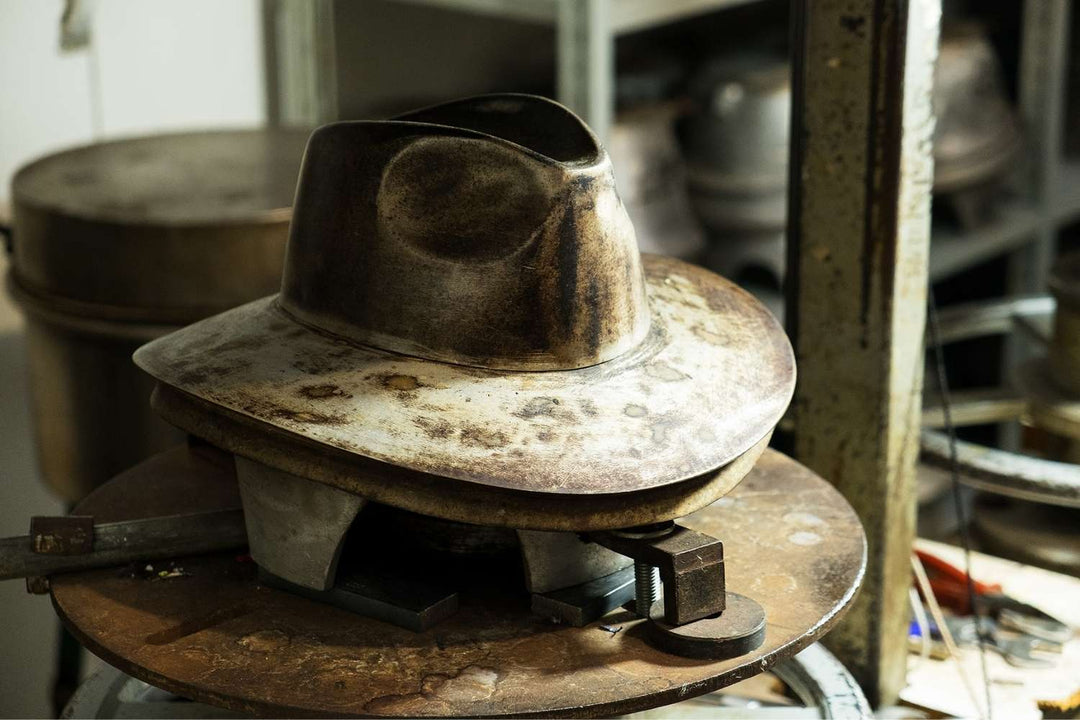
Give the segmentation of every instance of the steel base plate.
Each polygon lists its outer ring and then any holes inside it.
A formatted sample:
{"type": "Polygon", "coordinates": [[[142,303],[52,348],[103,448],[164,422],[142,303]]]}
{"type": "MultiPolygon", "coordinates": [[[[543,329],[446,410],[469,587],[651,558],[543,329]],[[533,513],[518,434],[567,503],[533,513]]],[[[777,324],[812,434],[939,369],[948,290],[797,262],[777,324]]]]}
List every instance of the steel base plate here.
{"type": "MultiPolygon", "coordinates": [[[[111,569],[53,577],[52,600],[63,621],[90,650],[126,673],[191,699],[249,713],[279,716],[311,715],[409,717],[606,716],[659,706],[714,690],[764,670],[804,648],[829,630],[850,602],[865,570],[865,539],[856,515],[833,487],[808,470],[778,453],[767,450],[752,472],[730,495],[683,520],[688,527],[724,538],[728,587],[759,602],[767,617],[764,642],[756,650],[729,660],[696,660],[665,653],[648,642],[647,623],[620,609],[582,628],[556,625],[530,612],[529,596],[462,594],[460,611],[434,628],[419,634],[258,584],[255,564],[230,554],[180,559],[178,577],[152,581],[150,574],[111,569]]],[[[232,475],[211,463],[191,462],[185,451],[174,451],[176,462],[187,464],[172,472],[146,472],[137,467],[95,491],[76,510],[105,521],[212,509],[232,475]]]]}

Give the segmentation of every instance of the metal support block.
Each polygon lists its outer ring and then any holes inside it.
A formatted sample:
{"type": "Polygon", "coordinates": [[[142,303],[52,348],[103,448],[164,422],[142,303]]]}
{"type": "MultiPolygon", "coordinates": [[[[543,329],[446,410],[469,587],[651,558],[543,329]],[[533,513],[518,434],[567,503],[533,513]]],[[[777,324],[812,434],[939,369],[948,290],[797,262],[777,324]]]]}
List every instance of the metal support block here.
{"type": "Polygon", "coordinates": [[[630,565],[632,560],[596,543],[582,541],[576,533],[526,530],[516,530],[521,549],[527,589],[532,593],[547,593],[572,587],[616,572],[630,565]]]}
{"type": "Polygon", "coordinates": [[[236,455],[236,467],[251,556],[260,567],[291,583],[314,590],[328,590],[333,586],[342,543],[353,521],[366,501],[359,496],[279,470],[236,455]]]}
{"type": "Polygon", "coordinates": [[[905,676],[909,564],[915,517],[914,469],[918,450],[930,219],[930,194],[933,176],[931,91],[940,17],[940,0],[802,0],[794,4],[793,119],[790,192],[787,318],[801,376],[793,404],[795,457],[836,485],[857,511],[867,533],[869,562],[863,591],[845,619],[826,639],[875,704],[894,701],[905,676]]]}

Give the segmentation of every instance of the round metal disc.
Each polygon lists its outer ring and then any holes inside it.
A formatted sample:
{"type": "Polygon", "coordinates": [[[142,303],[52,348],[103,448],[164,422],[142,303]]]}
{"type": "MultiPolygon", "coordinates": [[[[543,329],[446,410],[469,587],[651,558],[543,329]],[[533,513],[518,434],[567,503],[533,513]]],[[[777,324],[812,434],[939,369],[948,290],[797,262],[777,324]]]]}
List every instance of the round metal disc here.
{"type": "MultiPolygon", "coordinates": [[[[692,660],[663,652],[650,644],[645,623],[620,610],[582,629],[552,624],[529,612],[527,595],[465,599],[459,613],[427,632],[415,633],[258,585],[254,564],[228,554],[178,560],[179,576],[162,580],[146,580],[147,574],[110,569],[55,577],[52,583],[53,603],[64,622],[88,648],[124,672],[191,699],[256,714],[411,717],[604,716],[655,707],[707,692],[767,669],[825,634],[851,600],[865,570],[865,540],[856,515],[833,487],[805,468],[769,450],[735,492],[687,518],[684,524],[724,540],[728,587],[761,603],[768,621],[764,644],[746,655],[723,661],[692,660]]],[[[129,473],[100,488],[76,509],[101,521],[211,509],[222,495],[213,488],[229,481],[228,470],[189,461],[185,471],[129,473]]]]}
{"type": "Polygon", "coordinates": [[[765,611],[758,602],[745,596],[728,592],[725,609],[721,614],[678,626],[667,624],[663,618],[663,601],[654,606],[649,627],[654,643],[659,647],[681,656],[710,659],[725,659],[740,656],[758,648],[764,640],[766,625],[765,611]]]}

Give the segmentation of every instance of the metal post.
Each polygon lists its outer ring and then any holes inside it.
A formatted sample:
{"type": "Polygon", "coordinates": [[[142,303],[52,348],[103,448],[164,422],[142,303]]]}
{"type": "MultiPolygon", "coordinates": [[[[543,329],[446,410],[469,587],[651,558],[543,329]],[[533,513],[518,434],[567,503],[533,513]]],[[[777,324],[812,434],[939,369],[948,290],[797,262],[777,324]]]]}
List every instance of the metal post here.
{"type": "Polygon", "coordinates": [[[876,704],[892,702],[904,683],[911,551],[915,514],[914,471],[918,448],[932,176],[932,131],[931,90],[940,19],[940,0],[794,0],[793,122],[789,225],[788,317],[800,374],[794,405],[796,458],[836,484],[859,514],[868,535],[869,561],[863,591],[844,620],[826,640],[876,704]]]}
{"type": "Polygon", "coordinates": [[[559,0],[557,19],[557,99],[578,114],[593,130],[601,140],[606,140],[613,114],[614,98],[614,37],[610,20],[610,0],[559,0]]]}
{"type": "MultiPolygon", "coordinates": [[[[1025,0],[1023,11],[1019,95],[1019,108],[1026,131],[1028,167],[1019,179],[1018,188],[1037,209],[1039,220],[1033,240],[1010,257],[1008,283],[1011,296],[1046,292],[1049,271],[1055,255],[1058,226],[1055,210],[1060,186],[1059,176],[1062,159],[1062,133],[1065,109],[1065,84],[1067,72],[1071,2],[1067,0],[1025,0]]],[[[1016,338],[1009,338],[1002,367],[1003,379],[1008,383],[1015,368],[1023,361],[1039,350],[1016,338]]],[[[1019,450],[1019,426],[1010,422],[1002,436],[1003,447],[1019,450]]]]}
{"type": "Polygon", "coordinates": [[[336,64],[333,0],[263,0],[264,27],[273,33],[264,40],[267,44],[267,61],[274,63],[268,70],[268,110],[270,124],[277,126],[316,126],[338,119],[336,64]]]}

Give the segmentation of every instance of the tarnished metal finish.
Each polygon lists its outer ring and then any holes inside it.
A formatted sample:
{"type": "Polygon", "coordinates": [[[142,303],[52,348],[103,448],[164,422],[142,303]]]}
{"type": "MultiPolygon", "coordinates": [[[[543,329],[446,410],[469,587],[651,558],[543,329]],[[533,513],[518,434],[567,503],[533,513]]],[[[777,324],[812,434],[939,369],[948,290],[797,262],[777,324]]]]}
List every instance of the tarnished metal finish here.
{"type": "Polygon", "coordinates": [[[425,515],[465,523],[475,523],[478,518],[493,527],[580,532],[628,527],[682,517],[702,508],[731,490],[751,469],[771,439],[771,432],[732,462],[716,470],[681,482],[634,492],[607,492],[596,494],[559,494],[524,492],[475,483],[465,483],[368,460],[288,434],[258,430],[238,414],[214,409],[193,397],[159,386],[153,397],[154,407],[166,418],[180,426],[189,427],[215,445],[232,451],[256,454],[268,465],[361,495],[366,499],[425,515]]]}
{"type": "Polygon", "coordinates": [[[759,647],[764,640],[766,631],[766,618],[764,609],[753,599],[734,593],[726,593],[723,612],[718,615],[697,620],[688,624],[672,625],[666,621],[665,604],[661,603],[648,625],[650,636],[658,647],[683,657],[714,659],[732,658],[748,653],[759,647]]]}
{"type": "MultiPolygon", "coordinates": [[[[727,537],[729,585],[762,603],[769,621],[763,646],[745,656],[725,661],[684,660],[649,646],[641,622],[629,615],[612,614],[600,622],[623,629],[613,635],[596,623],[580,628],[549,624],[532,614],[524,597],[463,597],[461,610],[438,627],[418,634],[256,585],[253,565],[229,556],[182,559],[186,576],[156,583],[103,571],[58,578],[52,589],[55,607],[68,625],[91,650],[124,671],[189,698],[250,713],[271,715],[468,716],[502,717],[518,715],[605,716],[662,705],[713,690],[762,671],[805,647],[831,627],[859,585],[865,560],[865,543],[857,518],[838,493],[818,477],[775,452],[768,452],[733,495],[685,520],[695,531],[727,537]]],[[[228,472],[186,480],[182,490],[164,488],[156,477],[134,477],[102,488],[77,509],[104,519],[121,519],[114,502],[135,513],[140,502],[156,514],[169,499],[180,503],[183,511],[212,509],[205,498],[214,487],[228,485],[228,472]]]]}
{"type": "Polygon", "coordinates": [[[243,506],[251,557],[263,568],[292,583],[315,590],[328,590],[334,583],[341,547],[346,533],[364,504],[364,499],[354,494],[287,473],[238,456],[236,460],[236,472],[243,506]]]}
{"type": "Polygon", "coordinates": [[[27,337],[34,426],[43,478],[64,499],[75,502],[100,483],[146,457],[181,442],[184,436],[152,414],[147,403],[153,384],[131,364],[130,356],[139,345],[175,330],[179,326],[278,290],[295,183],[307,131],[261,130],[166,135],[103,143],[51,155],[22,168],[13,180],[14,256],[7,287],[27,317],[27,337]]]}
{"type": "Polygon", "coordinates": [[[491,95],[458,101],[402,115],[392,121],[339,123],[322,127],[311,136],[298,188],[279,306],[305,324],[366,345],[430,360],[506,370],[569,370],[612,360],[640,344],[649,331],[650,318],[633,228],[617,195],[610,160],[592,132],[572,113],[550,100],[528,95],[491,95]]]}
{"type": "Polygon", "coordinates": [[[564,532],[560,533],[529,530],[517,530],[526,578],[526,588],[533,593],[545,593],[581,584],[616,572],[630,565],[631,559],[595,543],[583,541],[576,533],[564,532]]]}
{"type": "MultiPolygon", "coordinates": [[[[590,539],[644,564],[658,569],[663,585],[665,619],[669,625],[679,626],[724,611],[725,587],[724,552],[722,543],[715,538],[679,525],[674,525],[661,534],[630,535],[621,531],[614,531],[590,534],[590,539]]],[[[639,615],[647,618],[650,610],[644,608],[636,610],[639,615]]],[[[651,577],[638,575],[639,579],[651,583],[651,577]]]]}
{"type": "MultiPolygon", "coordinates": [[[[135,362],[162,382],[214,405],[203,414],[185,418],[158,407],[169,421],[222,447],[302,476],[322,479],[328,472],[319,466],[304,470],[268,458],[282,436],[309,439],[352,456],[468,482],[470,486],[526,491],[541,496],[637,492],[693,478],[735,460],[770,432],[784,412],[793,390],[795,367],[787,337],[770,313],[753,296],[705,270],[672,259],[645,256],[653,318],[649,336],[638,348],[606,363],[568,372],[508,373],[426,361],[351,344],[301,327],[268,298],[203,321],[139,349],[135,362]],[[266,438],[255,445],[239,442],[221,427],[219,407],[266,438]]],[[[379,501],[439,517],[449,516],[412,507],[416,499],[379,501]]]]}
{"type": "Polygon", "coordinates": [[[1061,386],[1072,394],[1080,397],[1080,254],[1073,254],[1058,261],[1051,272],[1049,288],[1057,303],[1054,321],[1052,341],[1049,347],[1049,358],[1050,368],[1054,378],[1061,386]]]}
{"type": "Polygon", "coordinates": [[[855,506],[867,530],[871,561],[867,575],[868,590],[827,644],[853,672],[874,704],[891,702],[903,685],[906,664],[911,547],[915,528],[915,462],[917,457],[930,225],[933,116],[930,102],[941,4],[935,0],[819,0],[795,3],[792,152],[788,274],[789,302],[786,316],[798,357],[801,381],[793,404],[795,456],[835,484],[855,506]]]}
{"type": "Polygon", "coordinates": [[[62,312],[102,319],[182,324],[273,292],[278,288],[296,178],[308,132],[297,130],[261,130],[176,134],[101,143],[51,155],[21,168],[12,181],[12,198],[15,234],[13,263],[15,280],[27,293],[63,303],[62,312]]]}
{"type": "Polygon", "coordinates": [[[1008,98],[1000,66],[985,29],[974,21],[943,25],[938,59],[935,70],[933,95],[936,124],[934,136],[934,192],[949,193],[989,181],[1011,170],[1022,143],[1019,122],[1008,98]]]}

